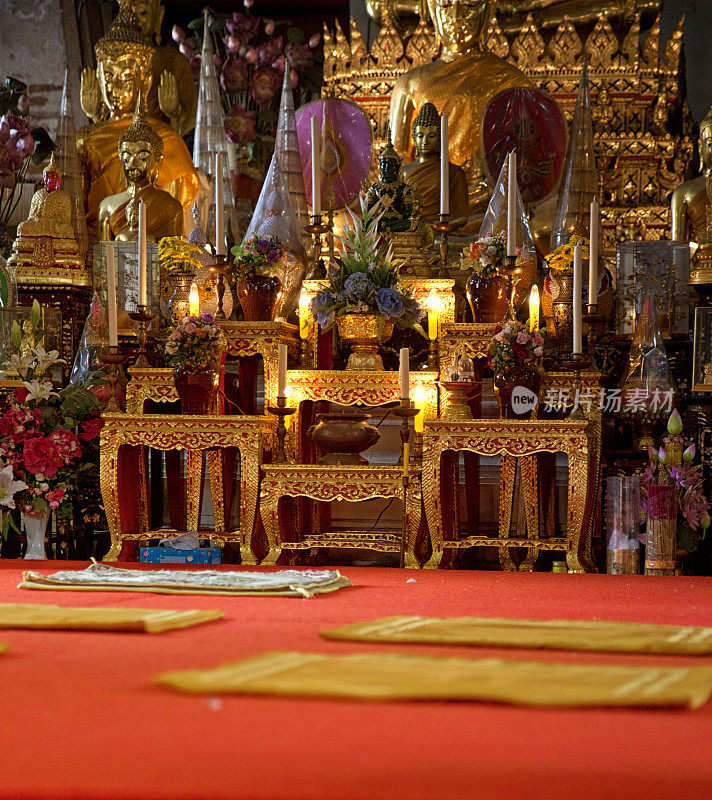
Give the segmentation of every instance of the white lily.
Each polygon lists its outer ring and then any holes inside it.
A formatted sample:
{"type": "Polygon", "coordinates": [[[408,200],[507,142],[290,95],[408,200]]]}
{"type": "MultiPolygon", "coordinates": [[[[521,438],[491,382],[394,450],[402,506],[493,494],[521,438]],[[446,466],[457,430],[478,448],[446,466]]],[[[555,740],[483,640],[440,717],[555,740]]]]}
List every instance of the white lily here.
{"type": "Polygon", "coordinates": [[[57,350],[54,350],[47,352],[43,346],[39,346],[33,349],[34,356],[36,361],[36,374],[42,375],[52,366],[59,363],[66,363],[64,359],[59,358],[59,354],[57,350]]]}
{"type": "Polygon", "coordinates": [[[10,509],[15,508],[14,495],[18,492],[28,488],[27,484],[22,481],[15,481],[13,469],[11,465],[6,465],[0,472],[0,505],[10,509]]]}
{"type": "Polygon", "coordinates": [[[36,380],[22,382],[24,386],[28,390],[27,401],[32,400],[47,400],[53,397],[57,397],[59,396],[57,392],[52,391],[52,383],[49,381],[40,382],[36,380]]]}
{"type": "Polygon", "coordinates": [[[7,363],[7,371],[16,371],[22,379],[26,378],[29,368],[34,364],[34,356],[31,354],[27,354],[20,356],[14,352],[7,363]]]}

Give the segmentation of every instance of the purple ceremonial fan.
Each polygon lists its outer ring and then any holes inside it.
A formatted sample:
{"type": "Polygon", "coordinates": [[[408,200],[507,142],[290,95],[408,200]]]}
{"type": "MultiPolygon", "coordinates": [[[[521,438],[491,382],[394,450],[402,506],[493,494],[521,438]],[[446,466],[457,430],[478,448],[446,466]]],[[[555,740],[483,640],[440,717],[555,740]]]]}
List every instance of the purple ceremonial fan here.
{"type": "Polygon", "coordinates": [[[352,102],[336,99],[323,99],[300,107],[296,113],[296,123],[302,169],[307,200],[311,206],[312,200],[311,171],[311,116],[318,117],[322,141],[322,179],[321,194],[323,208],[335,210],[347,206],[358,196],[362,183],[368,175],[371,147],[371,128],[366,114],[352,102]]]}

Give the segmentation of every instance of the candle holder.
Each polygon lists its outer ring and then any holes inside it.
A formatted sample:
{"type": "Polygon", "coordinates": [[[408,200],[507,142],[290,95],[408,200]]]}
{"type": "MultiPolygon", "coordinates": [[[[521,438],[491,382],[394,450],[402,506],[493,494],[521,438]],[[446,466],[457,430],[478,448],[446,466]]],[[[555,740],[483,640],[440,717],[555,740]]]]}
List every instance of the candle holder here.
{"type": "Polygon", "coordinates": [[[582,315],[582,319],[588,326],[587,345],[590,356],[595,362],[595,347],[597,343],[602,337],[605,324],[605,316],[599,313],[597,309],[597,304],[589,304],[585,306],[585,310],[582,315]]]}
{"type": "Polygon", "coordinates": [[[327,277],[325,264],[321,256],[322,249],[321,244],[321,235],[331,230],[329,225],[322,222],[322,214],[310,215],[310,224],[304,228],[307,232],[313,236],[313,251],[312,255],[314,263],[314,268],[311,277],[313,279],[323,279],[327,277]]]}
{"type": "Polygon", "coordinates": [[[268,412],[278,417],[279,419],[277,430],[277,452],[273,463],[289,463],[285,451],[285,446],[286,430],[285,417],[295,414],[296,408],[286,408],[287,397],[283,396],[277,396],[277,406],[267,408],[268,412]]]}
{"type": "Polygon", "coordinates": [[[403,522],[400,547],[399,564],[401,568],[405,568],[405,556],[407,541],[407,490],[409,483],[409,450],[408,445],[410,437],[410,420],[415,418],[420,410],[414,407],[413,401],[401,397],[401,405],[393,409],[394,415],[401,418],[401,428],[400,433],[402,446],[400,462],[403,466],[402,484],[403,488],[403,522]]]}
{"type": "Polygon", "coordinates": [[[441,261],[438,273],[439,278],[448,278],[447,263],[449,249],[448,235],[458,228],[449,222],[450,214],[440,214],[439,222],[432,223],[432,229],[441,235],[440,251],[441,255],[441,261]]]}
{"type": "Polygon", "coordinates": [[[439,338],[434,339],[428,339],[428,346],[427,367],[429,371],[439,371],[439,338]]]}
{"type": "Polygon", "coordinates": [[[508,306],[507,313],[510,319],[516,319],[514,299],[519,276],[522,274],[522,268],[516,264],[517,256],[506,255],[504,269],[507,280],[508,306]]]}
{"type": "Polygon", "coordinates": [[[574,394],[572,409],[567,418],[571,420],[583,420],[587,419],[578,400],[580,398],[582,389],[581,372],[591,364],[591,358],[586,354],[574,353],[570,353],[565,355],[560,355],[558,359],[557,365],[565,371],[572,371],[574,374],[574,379],[572,383],[572,387],[574,394]]]}
{"type": "Polygon", "coordinates": [[[129,317],[133,320],[139,322],[138,347],[138,356],[133,366],[144,368],[150,366],[147,356],[147,330],[148,326],[155,315],[149,311],[147,305],[138,305],[137,310],[129,313],[129,317]]]}
{"type": "Polygon", "coordinates": [[[227,256],[221,254],[215,256],[215,261],[208,269],[213,276],[217,275],[217,283],[216,288],[218,299],[218,306],[215,318],[219,320],[227,320],[224,312],[223,303],[224,296],[226,289],[225,277],[230,270],[232,265],[228,260],[227,256]]]}
{"type": "Polygon", "coordinates": [[[120,407],[116,391],[116,387],[120,376],[122,373],[122,364],[128,360],[127,356],[121,353],[118,346],[109,346],[106,352],[102,354],[99,360],[104,364],[111,367],[108,377],[111,394],[109,399],[104,409],[104,413],[121,413],[124,411],[120,407]]]}

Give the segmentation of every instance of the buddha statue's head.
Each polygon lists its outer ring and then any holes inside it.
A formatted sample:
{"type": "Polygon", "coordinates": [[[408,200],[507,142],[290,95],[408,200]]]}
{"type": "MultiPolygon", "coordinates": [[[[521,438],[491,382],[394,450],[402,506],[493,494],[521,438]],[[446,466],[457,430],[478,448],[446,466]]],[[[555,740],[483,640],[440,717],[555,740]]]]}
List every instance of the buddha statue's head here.
{"type": "Polygon", "coordinates": [[[441,127],[441,118],[434,104],[428,102],[422,106],[412,123],[412,133],[416,156],[421,159],[439,157],[440,153],[441,127]]]}
{"type": "Polygon", "coordinates": [[[392,144],[389,129],[387,142],[379,156],[379,172],[381,180],[386,183],[391,183],[397,180],[402,161],[392,144]]]}
{"type": "Polygon", "coordinates": [[[421,10],[431,17],[437,35],[443,46],[443,56],[446,58],[480,49],[487,26],[494,11],[494,0],[421,0],[421,10]]]}
{"type": "Polygon", "coordinates": [[[161,136],[154,131],[148,123],[142,108],[142,99],[140,93],[134,114],[133,122],[120,138],[118,146],[119,157],[124,171],[128,187],[147,185],[155,180],[162,162],[164,145],[161,136]]]}
{"type": "Polygon", "coordinates": [[[712,107],[700,124],[699,149],[700,161],[702,170],[705,171],[712,169],[712,107]]]}
{"type": "Polygon", "coordinates": [[[55,156],[53,151],[50,158],[50,161],[43,171],[43,184],[45,189],[48,193],[61,188],[62,182],[62,174],[55,162],[55,156]]]}
{"type": "Polygon", "coordinates": [[[147,96],[151,83],[151,68],[155,49],[148,39],[142,34],[136,17],[128,2],[124,0],[116,18],[112,23],[107,34],[100,39],[95,46],[97,62],[97,73],[104,102],[113,118],[130,113],[134,110],[139,92],[147,96]]]}
{"type": "Polygon", "coordinates": [[[160,31],[164,16],[165,10],[161,0],[129,0],[138,22],[141,32],[144,36],[158,45],[161,40],[160,31]]]}

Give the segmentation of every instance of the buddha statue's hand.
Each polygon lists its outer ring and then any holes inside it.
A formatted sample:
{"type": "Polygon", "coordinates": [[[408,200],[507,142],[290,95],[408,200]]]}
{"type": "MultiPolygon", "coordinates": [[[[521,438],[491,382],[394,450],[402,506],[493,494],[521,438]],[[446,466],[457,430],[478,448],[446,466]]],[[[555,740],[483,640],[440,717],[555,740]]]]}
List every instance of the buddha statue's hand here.
{"type": "Polygon", "coordinates": [[[89,67],[82,69],[80,98],[81,106],[86,115],[94,122],[102,121],[102,101],[99,83],[95,70],[89,67]]]}
{"type": "Polygon", "coordinates": [[[180,114],[180,104],[177,81],[175,75],[168,70],[164,70],[160,77],[158,92],[158,98],[159,106],[161,110],[171,122],[172,127],[178,131],[178,127],[180,114]]]}

